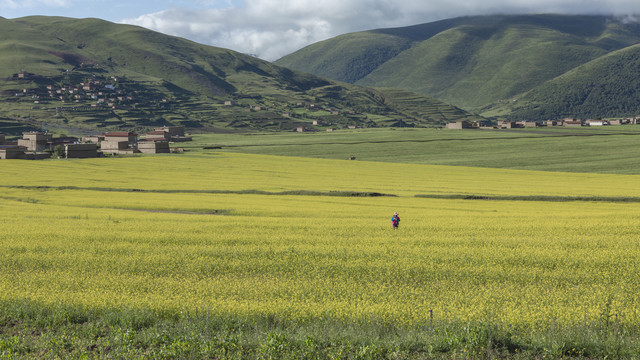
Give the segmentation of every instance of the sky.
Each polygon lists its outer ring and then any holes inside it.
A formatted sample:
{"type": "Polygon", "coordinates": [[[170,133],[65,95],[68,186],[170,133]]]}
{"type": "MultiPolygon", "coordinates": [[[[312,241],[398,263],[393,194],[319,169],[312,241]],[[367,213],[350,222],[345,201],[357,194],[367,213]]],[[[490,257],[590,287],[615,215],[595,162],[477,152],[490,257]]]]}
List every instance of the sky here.
{"type": "Polygon", "coordinates": [[[33,15],[63,16],[77,18],[98,18],[118,23],[137,25],[167,34],[183,37],[200,43],[230,49],[272,61],[312,43],[346,33],[365,30],[414,25],[453,17],[494,14],[523,14],[546,13],[575,14],[603,14],[635,19],[634,15],[640,14],[640,0],[182,0],[0,0],[0,16],[9,19],[33,15]]]}

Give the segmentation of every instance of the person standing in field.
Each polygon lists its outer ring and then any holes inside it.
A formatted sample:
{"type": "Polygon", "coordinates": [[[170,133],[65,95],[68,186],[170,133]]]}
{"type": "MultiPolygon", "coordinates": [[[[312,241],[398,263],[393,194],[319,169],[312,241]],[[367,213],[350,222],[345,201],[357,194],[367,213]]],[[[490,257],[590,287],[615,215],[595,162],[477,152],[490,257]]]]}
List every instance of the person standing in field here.
{"type": "Polygon", "coordinates": [[[400,220],[400,218],[397,212],[396,211],[391,219],[392,225],[394,230],[398,229],[400,220]]]}

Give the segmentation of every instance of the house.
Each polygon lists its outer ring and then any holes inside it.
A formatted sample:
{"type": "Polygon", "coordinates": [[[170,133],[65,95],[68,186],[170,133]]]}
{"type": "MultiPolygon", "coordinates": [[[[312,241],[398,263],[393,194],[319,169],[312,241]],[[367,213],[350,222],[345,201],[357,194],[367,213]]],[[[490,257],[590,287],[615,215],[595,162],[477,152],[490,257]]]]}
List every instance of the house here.
{"type": "Polygon", "coordinates": [[[103,135],[92,135],[90,136],[86,136],[81,138],[81,142],[86,143],[93,143],[97,144],[106,139],[105,138],[103,135]]]}
{"type": "Polygon", "coordinates": [[[169,132],[154,130],[155,131],[150,131],[146,133],[146,135],[145,140],[156,141],[168,141],[172,138],[169,132]]]}
{"type": "Polygon", "coordinates": [[[117,142],[126,141],[130,146],[134,146],[137,142],[137,138],[138,134],[131,132],[109,132],[103,135],[106,142],[117,142]]]}
{"type": "Polygon", "coordinates": [[[447,123],[446,126],[447,129],[459,129],[472,128],[471,122],[470,124],[469,121],[463,120],[462,121],[458,121],[450,123],[447,123]]]}
{"type": "Polygon", "coordinates": [[[41,152],[46,151],[51,149],[50,143],[51,143],[53,138],[52,134],[43,133],[39,132],[28,132],[23,134],[23,139],[18,139],[18,146],[22,146],[26,148],[26,151],[35,152],[41,152]]]}
{"type": "Polygon", "coordinates": [[[623,121],[624,120],[617,119],[615,120],[609,120],[609,125],[622,125],[623,121]]]}
{"type": "Polygon", "coordinates": [[[601,126],[608,125],[608,122],[607,122],[603,120],[588,119],[585,123],[589,126],[601,126]]]}
{"type": "Polygon", "coordinates": [[[138,143],[138,150],[142,153],[149,154],[166,153],[170,153],[169,142],[167,141],[142,141],[138,143]]]}
{"type": "Polygon", "coordinates": [[[232,106],[237,105],[237,102],[230,100],[228,100],[224,102],[224,105],[227,106],[232,106]]]}
{"type": "Polygon", "coordinates": [[[582,120],[576,119],[565,119],[563,122],[563,126],[566,127],[579,127],[583,126],[583,124],[582,120]]]}
{"type": "Polygon", "coordinates": [[[517,125],[515,121],[504,120],[502,121],[498,121],[498,127],[504,129],[508,129],[517,127],[517,125]]]}
{"type": "Polygon", "coordinates": [[[105,140],[100,143],[100,148],[103,153],[115,155],[126,151],[129,147],[129,141],[119,141],[105,140]]]}
{"type": "Polygon", "coordinates": [[[26,159],[25,151],[28,150],[24,146],[12,145],[0,145],[0,159],[26,159]]]}
{"type": "Polygon", "coordinates": [[[65,149],[66,158],[93,158],[97,157],[97,144],[84,144],[72,143],[68,143],[64,145],[65,149]]]}
{"type": "Polygon", "coordinates": [[[540,126],[540,125],[538,122],[534,121],[518,121],[517,124],[518,127],[527,128],[534,128],[540,126]]]}
{"type": "Polygon", "coordinates": [[[185,136],[184,126],[164,126],[160,128],[155,128],[154,131],[161,131],[169,133],[170,137],[181,136],[185,136]]]}
{"type": "Polygon", "coordinates": [[[305,132],[305,130],[303,126],[298,126],[300,127],[297,127],[296,131],[299,132],[305,132]]]}
{"type": "MultiPolygon", "coordinates": [[[[165,126],[160,128],[155,128],[154,131],[161,131],[167,134],[162,135],[168,140],[174,142],[183,142],[192,141],[192,137],[188,136],[185,136],[185,131],[183,126],[165,126]],[[168,133],[168,137],[166,137],[167,135],[168,133]]],[[[157,134],[152,137],[157,138],[159,134],[157,134]]]]}

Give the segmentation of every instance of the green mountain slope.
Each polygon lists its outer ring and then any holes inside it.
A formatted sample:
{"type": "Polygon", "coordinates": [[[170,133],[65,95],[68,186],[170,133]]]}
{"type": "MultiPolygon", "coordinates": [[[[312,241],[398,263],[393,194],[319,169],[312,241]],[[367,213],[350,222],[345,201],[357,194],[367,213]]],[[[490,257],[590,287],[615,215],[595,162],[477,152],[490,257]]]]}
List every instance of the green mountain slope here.
{"type": "Polygon", "coordinates": [[[574,117],[581,118],[610,117],[618,117],[622,115],[635,115],[640,114],[640,45],[635,45],[609,54],[574,69],[533,89],[517,99],[488,107],[485,111],[497,114],[508,114],[513,119],[574,117]]]}
{"type": "Polygon", "coordinates": [[[380,126],[399,123],[409,126],[429,126],[460,119],[474,119],[478,117],[424,96],[420,102],[385,102],[384,99],[398,97],[395,93],[386,96],[382,91],[337,82],[278,66],[254,57],[169,36],[134,26],[116,24],[97,19],[76,19],[34,16],[17,19],[0,19],[0,117],[11,132],[17,132],[16,121],[32,127],[44,126],[54,129],[90,132],[100,129],[132,129],[141,131],[157,125],[182,125],[203,131],[219,129],[255,129],[288,130],[320,120],[326,127],[340,127],[349,125],[380,126]]]}
{"type": "MultiPolygon", "coordinates": [[[[307,47],[276,62],[295,69],[304,67],[305,71],[318,75],[367,86],[396,87],[428,95],[467,109],[475,110],[492,103],[505,100],[534,88],[579,66],[612,52],[640,42],[640,25],[636,23],[624,23],[611,17],[595,16],[532,15],[528,16],[493,16],[462,18],[410,27],[378,30],[346,35],[307,47]],[[387,42],[390,36],[395,37],[404,49],[382,63],[374,61],[371,66],[362,64],[367,58],[360,53],[352,54],[347,52],[328,58],[329,53],[321,53],[322,48],[339,48],[342,43],[349,41],[353,50],[361,48],[360,42],[367,41],[367,48],[376,49],[376,41],[387,42]],[[317,62],[313,62],[314,54],[326,64],[334,64],[330,72],[317,62]],[[358,74],[357,80],[342,76],[335,74],[358,74]],[[298,65],[298,59],[305,59],[305,64],[298,65]],[[365,76],[363,69],[370,70],[365,76]]],[[[388,46],[382,44],[382,53],[388,53],[388,46]]]]}

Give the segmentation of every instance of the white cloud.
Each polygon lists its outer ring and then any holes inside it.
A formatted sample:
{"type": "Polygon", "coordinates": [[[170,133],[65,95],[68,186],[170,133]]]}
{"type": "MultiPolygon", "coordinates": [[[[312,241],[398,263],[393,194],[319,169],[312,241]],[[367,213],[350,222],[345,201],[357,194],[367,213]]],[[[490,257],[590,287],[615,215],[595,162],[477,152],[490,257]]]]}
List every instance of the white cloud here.
{"type": "Polygon", "coordinates": [[[40,7],[67,7],[71,5],[71,0],[0,0],[0,8],[16,10],[14,9],[36,9],[40,7]]]}
{"type": "Polygon", "coordinates": [[[201,4],[217,2],[228,4],[224,7],[197,10],[177,7],[122,21],[162,32],[187,38],[203,43],[256,55],[267,60],[274,60],[306,45],[344,33],[362,30],[418,24],[453,17],[471,15],[519,13],[610,14],[629,16],[640,13],[640,1],[636,0],[487,0],[482,2],[475,0],[430,0],[426,1],[406,0],[387,1],[383,0],[248,0],[235,5],[233,1],[214,1],[200,0],[201,4]]]}

